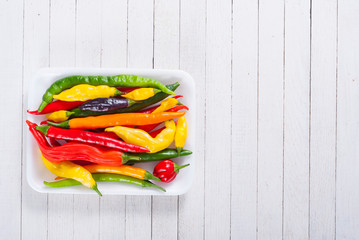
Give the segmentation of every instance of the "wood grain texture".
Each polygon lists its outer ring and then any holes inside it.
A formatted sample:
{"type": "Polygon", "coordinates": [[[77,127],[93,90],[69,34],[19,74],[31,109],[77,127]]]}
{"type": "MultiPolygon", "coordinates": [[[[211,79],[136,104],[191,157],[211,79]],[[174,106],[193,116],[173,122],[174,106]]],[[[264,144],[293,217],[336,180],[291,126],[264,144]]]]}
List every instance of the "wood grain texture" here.
{"type": "MultiPolygon", "coordinates": [[[[76,31],[75,27],[76,13],[75,9],[76,9],[75,1],[71,0],[65,1],[55,1],[51,2],[50,9],[51,16],[50,17],[50,58],[49,56],[50,67],[75,67],[75,59],[76,31]]],[[[74,239],[74,195],[68,195],[48,194],[48,239],[74,239]]]]}
{"type": "Polygon", "coordinates": [[[354,239],[359,238],[359,205],[357,204],[359,200],[359,192],[357,186],[359,179],[359,161],[358,143],[359,135],[359,120],[358,122],[359,110],[357,104],[359,100],[359,71],[358,67],[359,61],[359,50],[358,46],[359,36],[359,30],[357,23],[359,20],[359,2],[355,1],[346,1],[338,0],[338,59],[337,114],[337,170],[336,174],[337,178],[336,189],[336,239],[354,239]]]}
{"type": "Polygon", "coordinates": [[[257,126],[257,115],[258,49],[258,2],[254,1],[233,1],[233,31],[232,70],[232,158],[231,166],[232,172],[231,183],[231,239],[256,239],[257,231],[257,126]]]}
{"type": "Polygon", "coordinates": [[[284,0],[268,1],[260,1],[259,2],[259,70],[258,103],[258,201],[257,212],[258,216],[257,225],[257,238],[260,240],[282,239],[282,231],[283,171],[283,98],[284,50],[284,0]]]}
{"type": "MultiPolygon", "coordinates": [[[[101,0],[96,0],[92,1],[78,0],[76,10],[76,53],[75,58],[77,67],[100,67],[101,57],[101,16],[98,12],[101,7],[101,0]]],[[[74,195],[74,239],[98,239],[100,235],[99,227],[100,227],[99,197],[96,195],[74,195]]]]}
{"type": "Polygon", "coordinates": [[[358,11],[359,2],[354,0],[275,1],[229,0],[168,0],[141,1],[129,0],[82,0],[14,1],[0,0],[0,71],[2,92],[0,99],[4,104],[11,98],[11,103],[2,105],[3,116],[0,120],[0,189],[4,194],[0,198],[0,211],[4,217],[0,221],[0,239],[236,239],[359,239],[359,191],[356,185],[359,181],[357,144],[359,125],[358,117],[359,87],[358,81],[359,47],[358,11]],[[21,145],[26,145],[21,134],[29,129],[24,124],[27,116],[21,107],[27,104],[27,91],[29,80],[39,68],[49,66],[160,68],[182,69],[190,73],[196,81],[197,93],[196,174],[191,191],[178,197],[120,196],[106,196],[100,199],[94,195],[50,195],[37,193],[28,186],[25,171],[26,159],[21,160],[21,145]]]}
{"type": "Polygon", "coordinates": [[[196,172],[192,186],[189,192],[179,197],[178,210],[178,239],[204,239],[204,156],[206,147],[204,143],[205,131],[205,67],[205,56],[206,48],[205,44],[206,14],[206,0],[193,1],[189,0],[180,0],[180,68],[190,74],[195,80],[197,93],[196,100],[196,124],[197,128],[196,135],[196,172]]]}
{"type": "Polygon", "coordinates": [[[337,0],[330,1],[312,1],[312,29],[311,52],[311,113],[310,156],[310,235],[311,239],[335,239],[335,194],[336,134],[336,63],[337,29],[336,25],[337,19],[337,0]]]}
{"type": "MultiPolygon", "coordinates": [[[[179,0],[155,0],[154,13],[154,47],[154,68],[165,69],[178,69],[179,67],[179,0]]],[[[152,196],[152,239],[177,239],[178,200],[178,197],[170,196],[152,196]]]]}
{"type": "Polygon", "coordinates": [[[22,150],[21,152],[22,140],[22,129],[18,126],[22,126],[22,80],[23,42],[23,12],[15,10],[18,9],[23,10],[22,1],[12,1],[8,2],[0,1],[0,31],[3,36],[0,40],[0,51],[4,56],[0,57],[0,78],[6,80],[2,82],[2,88],[7,90],[0,95],[0,102],[5,103],[12,99],[11,104],[2,104],[2,111],[7,114],[16,108],[17,112],[13,114],[12,118],[6,118],[2,117],[0,120],[0,154],[1,158],[0,165],[0,169],[3,170],[0,175],[0,190],[3,194],[0,197],[0,211],[3,217],[0,220],[0,238],[5,239],[21,239],[21,188],[22,182],[21,165],[22,150]]]}
{"type": "MultiPolygon", "coordinates": [[[[145,1],[140,4],[134,0],[128,0],[128,58],[127,66],[131,68],[153,68],[153,10],[154,6],[152,1],[145,1]]],[[[152,203],[151,196],[126,196],[126,239],[138,239],[143,240],[152,238],[152,227],[151,223],[152,215],[152,203]]]]}
{"type": "Polygon", "coordinates": [[[204,239],[228,239],[230,236],[230,177],[231,152],[231,48],[231,1],[214,1],[207,1],[206,52],[206,124],[205,129],[206,133],[205,138],[206,149],[205,158],[205,228],[204,239]]]}
{"type": "MultiPolygon", "coordinates": [[[[118,67],[125,68],[127,63],[127,1],[123,0],[119,1],[115,0],[109,1],[102,1],[101,16],[101,67],[118,67]]],[[[126,205],[125,196],[105,196],[100,198],[100,233],[99,240],[126,239],[125,233],[126,227],[126,205]]]]}
{"type": "Polygon", "coordinates": [[[284,152],[283,181],[283,239],[309,239],[309,135],[309,128],[310,100],[309,96],[310,88],[310,1],[285,1],[285,49],[284,100],[284,152]],[[298,49],[304,49],[299,52],[298,49]]]}
{"type": "MultiPolygon", "coordinates": [[[[30,79],[40,67],[49,67],[49,2],[45,1],[26,1],[24,4],[24,18],[23,49],[24,53],[23,66],[23,74],[24,82],[23,89],[24,101],[23,105],[27,106],[27,91],[30,79]]],[[[47,239],[48,235],[48,224],[47,211],[48,201],[47,194],[41,194],[33,190],[28,184],[26,178],[26,162],[23,162],[22,169],[22,229],[21,233],[22,239],[47,239]]],[[[27,117],[27,113],[23,112],[23,131],[28,131],[28,126],[24,124],[27,117]]]]}

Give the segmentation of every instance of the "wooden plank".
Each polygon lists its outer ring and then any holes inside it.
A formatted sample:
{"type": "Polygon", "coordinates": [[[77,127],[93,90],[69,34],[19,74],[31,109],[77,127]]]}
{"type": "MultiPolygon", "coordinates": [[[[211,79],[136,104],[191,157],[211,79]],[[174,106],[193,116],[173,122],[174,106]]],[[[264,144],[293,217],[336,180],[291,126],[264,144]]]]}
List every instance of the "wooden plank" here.
{"type": "Polygon", "coordinates": [[[310,100],[309,96],[310,86],[310,0],[305,1],[297,0],[295,1],[285,1],[285,73],[284,78],[285,82],[284,113],[284,168],[283,172],[284,176],[283,195],[283,239],[309,239],[309,132],[309,122],[310,100]]]}
{"type": "MultiPolygon", "coordinates": [[[[75,1],[71,0],[67,0],[65,1],[52,1],[50,11],[51,14],[50,19],[50,67],[75,67],[75,46],[76,42],[75,39],[76,35],[75,24],[75,1]]],[[[48,239],[73,239],[74,231],[74,196],[70,195],[48,194],[48,239]]]]}
{"type": "Polygon", "coordinates": [[[337,109],[337,167],[336,172],[337,179],[336,190],[336,239],[359,239],[359,207],[358,203],[359,199],[359,192],[357,186],[359,179],[359,167],[358,160],[359,158],[358,145],[359,122],[358,121],[359,109],[357,104],[359,100],[359,71],[358,67],[359,59],[359,50],[358,46],[359,36],[359,30],[358,25],[359,17],[358,13],[359,9],[359,2],[351,0],[344,1],[338,0],[338,48],[337,109]]]}
{"type": "MultiPolygon", "coordinates": [[[[149,68],[153,67],[153,8],[153,1],[145,1],[140,4],[134,0],[128,0],[128,67],[149,68]]],[[[152,202],[150,196],[126,196],[126,239],[139,239],[143,240],[152,238],[151,223],[151,214],[152,202]]]]}
{"type": "Polygon", "coordinates": [[[2,239],[21,239],[21,194],[22,178],[21,174],[22,140],[22,128],[18,127],[22,124],[22,86],[23,36],[23,5],[22,1],[0,1],[0,30],[3,36],[0,40],[0,51],[2,55],[0,59],[0,76],[2,80],[2,89],[4,90],[0,96],[0,102],[7,103],[11,98],[11,104],[2,104],[2,109],[3,113],[14,113],[8,116],[3,116],[0,120],[0,155],[3,159],[0,163],[0,169],[4,170],[0,173],[0,190],[3,194],[0,197],[0,211],[3,217],[0,220],[0,228],[2,239]]]}
{"type": "Polygon", "coordinates": [[[206,130],[205,139],[206,143],[205,166],[205,239],[228,239],[230,235],[230,186],[231,180],[230,176],[231,158],[231,1],[222,1],[212,0],[207,2],[206,51],[206,130]]]}
{"type": "Polygon", "coordinates": [[[205,130],[205,47],[205,40],[206,0],[195,1],[187,0],[180,0],[180,68],[188,72],[194,79],[196,83],[196,129],[196,149],[192,149],[196,152],[196,173],[194,178],[192,187],[189,192],[184,195],[180,196],[178,206],[179,210],[178,215],[178,239],[204,239],[204,162],[205,146],[204,142],[205,130]]]}
{"type": "Polygon", "coordinates": [[[256,239],[257,229],[257,207],[256,203],[257,199],[257,100],[258,38],[258,1],[233,1],[233,28],[232,87],[232,172],[231,183],[232,181],[231,193],[231,239],[256,239]]]}
{"type": "Polygon", "coordinates": [[[337,29],[336,25],[337,17],[337,0],[328,1],[327,0],[312,1],[312,28],[311,59],[311,109],[310,160],[310,235],[311,239],[335,239],[335,172],[336,150],[336,47],[337,29]]]}
{"type": "MultiPolygon", "coordinates": [[[[76,25],[76,67],[100,67],[101,41],[101,14],[99,14],[99,9],[101,9],[101,1],[99,0],[89,1],[77,0],[76,25]]],[[[99,197],[95,195],[74,195],[74,230],[74,239],[98,239],[99,237],[100,216],[99,209],[99,197]]]]}
{"type": "MultiPolygon", "coordinates": [[[[114,0],[102,2],[102,40],[101,67],[126,67],[127,57],[127,0],[122,0],[120,1],[114,0]]],[[[125,210],[126,204],[124,196],[105,196],[100,198],[100,240],[125,239],[125,210]]]]}
{"type": "MultiPolygon", "coordinates": [[[[23,86],[24,102],[25,107],[27,104],[27,97],[28,81],[37,71],[39,67],[49,67],[49,1],[24,1],[24,53],[23,74],[24,82],[23,86]]],[[[33,190],[28,184],[26,179],[25,168],[26,163],[23,162],[22,175],[22,234],[22,239],[47,239],[47,194],[41,194],[33,190]]],[[[28,131],[28,127],[24,125],[27,118],[27,113],[23,112],[23,131],[28,131]]]]}
{"type": "Polygon", "coordinates": [[[282,219],[283,153],[283,78],[284,68],[283,63],[284,45],[283,41],[284,37],[284,1],[280,0],[270,1],[265,1],[259,0],[259,67],[258,106],[258,202],[257,210],[258,218],[257,222],[258,228],[257,239],[282,239],[282,219]]]}
{"type": "MultiPolygon", "coordinates": [[[[154,8],[154,64],[154,68],[165,69],[178,69],[179,65],[179,0],[156,0],[154,8]]],[[[177,239],[178,197],[160,196],[153,196],[152,201],[152,239],[177,239]]]]}

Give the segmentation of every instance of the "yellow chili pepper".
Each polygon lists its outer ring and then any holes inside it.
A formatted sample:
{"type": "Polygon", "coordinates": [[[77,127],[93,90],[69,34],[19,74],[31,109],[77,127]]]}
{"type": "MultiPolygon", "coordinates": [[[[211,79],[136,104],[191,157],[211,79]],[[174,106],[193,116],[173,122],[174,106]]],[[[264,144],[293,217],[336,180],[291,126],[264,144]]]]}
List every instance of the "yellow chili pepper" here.
{"type": "Polygon", "coordinates": [[[155,113],[164,112],[172,108],[178,104],[180,102],[177,99],[173,98],[169,98],[161,102],[160,106],[153,111],[152,113],[155,113]]]}
{"type": "Polygon", "coordinates": [[[49,161],[44,157],[42,155],[42,159],[46,167],[53,173],[58,176],[66,178],[70,178],[75,180],[81,183],[85,186],[92,189],[97,192],[100,196],[102,196],[101,192],[98,190],[97,185],[90,172],[83,167],[79,165],[73,163],[69,161],[66,161],[58,163],[54,163],[49,161]]]}
{"type": "Polygon", "coordinates": [[[138,88],[126,94],[120,96],[122,97],[133,100],[138,101],[146,100],[147,99],[154,96],[155,95],[159,92],[161,92],[162,91],[155,88],[138,88]]]}
{"type": "Polygon", "coordinates": [[[128,99],[129,99],[137,101],[145,100],[155,95],[159,92],[161,92],[161,90],[153,88],[138,88],[140,89],[136,89],[126,94],[120,96],[127,98],[128,99]]]}
{"type": "Polygon", "coordinates": [[[114,87],[110,87],[106,85],[92,86],[94,85],[84,84],[79,84],[69,89],[64,91],[57,95],[54,95],[53,98],[58,99],[64,101],[85,101],[98,98],[107,98],[123,94],[122,92],[118,90],[114,87]]]}
{"type": "Polygon", "coordinates": [[[46,115],[47,119],[57,123],[60,122],[66,121],[73,112],[71,112],[63,110],[59,110],[59,111],[54,112],[48,115],[46,115]]]}
{"type": "MultiPolygon", "coordinates": [[[[132,166],[125,165],[117,166],[112,166],[93,164],[82,166],[86,169],[91,173],[111,173],[125,175],[144,180],[153,180],[160,181],[160,179],[154,176],[149,172],[144,169],[132,166]]],[[[54,179],[57,180],[62,179],[61,177],[58,177],[54,179]]]]}
{"type": "Polygon", "coordinates": [[[165,122],[165,129],[160,132],[154,139],[146,132],[140,129],[136,129],[119,126],[111,127],[104,130],[108,132],[113,132],[126,142],[129,143],[144,147],[150,150],[151,154],[162,150],[168,147],[173,142],[176,129],[175,121],[171,120],[165,122]]]}
{"type": "Polygon", "coordinates": [[[179,118],[177,122],[177,127],[175,137],[175,145],[177,149],[179,155],[183,148],[184,147],[187,136],[187,125],[186,120],[184,116],[183,116],[179,118]]]}

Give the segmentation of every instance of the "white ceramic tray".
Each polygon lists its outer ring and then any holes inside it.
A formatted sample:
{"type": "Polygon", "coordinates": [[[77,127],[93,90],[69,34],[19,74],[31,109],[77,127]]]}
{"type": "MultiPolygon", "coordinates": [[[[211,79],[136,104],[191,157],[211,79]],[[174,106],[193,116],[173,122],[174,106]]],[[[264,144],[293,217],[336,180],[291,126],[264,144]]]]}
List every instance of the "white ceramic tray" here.
{"type": "MultiPolygon", "coordinates": [[[[137,69],[98,69],[76,68],[63,68],[59,69],[42,69],[29,81],[28,100],[25,109],[36,110],[41,102],[42,96],[46,89],[55,81],[66,76],[73,75],[107,75],[130,74],[152,78],[160,81],[165,84],[170,84],[178,81],[180,84],[175,93],[185,96],[179,100],[190,108],[186,115],[188,127],[188,135],[185,148],[194,152],[192,155],[172,159],[179,165],[190,163],[190,166],[181,170],[174,181],[170,183],[154,182],[166,189],[165,193],[155,189],[139,187],[131,184],[99,182],[98,187],[102,194],[107,195],[113,194],[120,195],[181,195],[188,191],[192,184],[195,168],[195,122],[196,110],[195,83],[191,76],[185,72],[177,70],[137,69]]],[[[96,194],[94,191],[81,186],[58,188],[51,188],[44,185],[42,181],[54,181],[55,175],[50,172],[44,165],[41,159],[40,152],[34,139],[26,126],[24,132],[24,155],[26,166],[26,173],[28,182],[31,187],[38,192],[47,193],[89,194],[96,194]]],[[[37,116],[26,113],[27,119],[38,124],[45,119],[44,115],[37,116]]],[[[136,164],[136,166],[141,167],[152,173],[153,169],[157,162],[144,163],[136,164]]]]}

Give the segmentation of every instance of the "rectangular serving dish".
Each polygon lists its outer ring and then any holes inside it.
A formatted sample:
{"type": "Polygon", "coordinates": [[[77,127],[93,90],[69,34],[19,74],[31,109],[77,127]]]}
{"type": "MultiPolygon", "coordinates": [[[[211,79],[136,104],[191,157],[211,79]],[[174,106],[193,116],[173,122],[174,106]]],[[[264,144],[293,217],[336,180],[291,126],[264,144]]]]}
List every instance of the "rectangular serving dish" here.
{"type": "MultiPolygon", "coordinates": [[[[46,69],[40,69],[36,75],[31,79],[29,83],[27,103],[24,108],[25,113],[27,109],[33,110],[37,109],[42,99],[42,95],[53,82],[61,78],[72,75],[108,75],[129,74],[152,78],[168,85],[179,81],[180,85],[176,90],[176,94],[185,96],[179,100],[184,104],[188,106],[190,110],[186,114],[186,118],[188,126],[188,134],[185,149],[193,151],[192,155],[182,157],[173,159],[179,165],[190,163],[189,167],[182,169],[173,182],[169,183],[153,182],[167,189],[165,193],[155,189],[149,188],[144,188],[129,184],[106,182],[98,182],[98,189],[105,195],[181,195],[188,191],[192,184],[195,168],[195,125],[196,107],[195,84],[193,79],[187,72],[177,70],[141,69],[105,69],[83,68],[48,68],[46,69]]],[[[35,140],[29,131],[26,124],[24,131],[24,155],[26,167],[26,174],[28,183],[34,190],[44,193],[90,194],[97,194],[92,190],[88,189],[83,186],[79,186],[59,188],[51,188],[44,185],[42,181],[54,181],[55,175],[50,172],[44,165],[42,161],[39,149],[35,140]]],[[[37,116],[26,113],[27,119],[38,124],[42,121],[46,119],[44,115],[37,116]]],[[[157,162],[138,163],[136,166],[141,167],[152,173],[153,169],[157,162]]]]}

